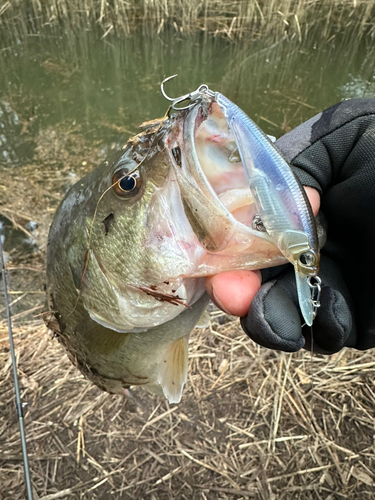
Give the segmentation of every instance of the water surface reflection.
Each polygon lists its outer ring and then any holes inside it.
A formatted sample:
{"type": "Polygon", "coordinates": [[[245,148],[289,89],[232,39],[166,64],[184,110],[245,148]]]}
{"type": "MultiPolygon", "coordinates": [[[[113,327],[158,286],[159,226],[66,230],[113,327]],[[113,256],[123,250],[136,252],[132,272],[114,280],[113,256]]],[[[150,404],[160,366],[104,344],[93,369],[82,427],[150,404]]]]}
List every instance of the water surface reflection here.
{"type": "Polygon", "coordinates": [[[35,147],[35,138],[41,129],[55,125],[73,127],[96,145],[109,145],[126,140],[142,121],[160,116],[165,113],[166,103],[159,93],[159,82],[167,75],[178,73],[178,77],[168,88],[173,96],[193,90],[203,82],[225,94],[240,106],[270,134],[279,136],[318,111],[344,98],[371,94],[374,89],[374,59],[370,39],[358,40],[353,37],[342,37],[326,42],[321,41],[315,32],[301,45],[297,40],[285,40],[271,45],[264,39],[253,42],[234,43],[218,38],[206,38],[201,35],[183,38],[170,31],[158,36],[148,36],[140,32],[126,39],[101,39],[94,31],[85,31],[74,36],[55,33],[33,36],[10,47],[4,47],[0,53],[0,63],[3,70],[0,75],[0,160],[2,164],[10,166],[31,161],[35,147]]]}

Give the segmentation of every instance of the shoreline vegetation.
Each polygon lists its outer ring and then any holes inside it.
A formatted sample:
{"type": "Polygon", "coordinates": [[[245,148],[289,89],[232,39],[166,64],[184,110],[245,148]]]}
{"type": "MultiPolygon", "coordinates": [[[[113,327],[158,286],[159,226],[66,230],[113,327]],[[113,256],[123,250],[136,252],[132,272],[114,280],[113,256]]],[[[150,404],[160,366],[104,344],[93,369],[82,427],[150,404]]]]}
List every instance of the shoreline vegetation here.
{"type": "Polygon", "coordinates": [[[0,8],[0,30],[2,39],[17,41],[26,36],[38,36],[43,30],[60,28],[77,34],[77,30],[99,29],[103,39],[109,36],[129,36],[134,30],[141,28],[148,33],[160,34],[163,30],[172,27],[178,34],[187,35],[200,32],[208,36],[224,37],[234,41],[241,39],[255,39],[266,36],[276,40],[286,37],[303,41],[311,32],[318,29],[322,39],[328,40],[347,30],[356,31],[358,37],[365,35],[374,35],[375,0],[184,0],[37,0],[7,0],[0,8]]]}

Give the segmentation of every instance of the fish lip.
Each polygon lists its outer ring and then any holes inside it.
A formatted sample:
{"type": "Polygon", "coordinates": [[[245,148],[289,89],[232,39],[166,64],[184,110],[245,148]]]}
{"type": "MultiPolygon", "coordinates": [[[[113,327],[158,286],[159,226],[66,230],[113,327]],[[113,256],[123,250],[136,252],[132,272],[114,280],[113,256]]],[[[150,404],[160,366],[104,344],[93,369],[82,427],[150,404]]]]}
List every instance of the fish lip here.
{"type": "MultiPolygon", "coordinates": [[[[215,191],[206,175],[196,152],[195,139],[190,143],[195,149],[196,160],[194,164],[203,181],[205,182],[204,187],[205,195],[208,196],[222,207],[228,217],[233,218],[236,224],[240,224],[245,227],[248,227],[236,219],[232,213],[222,201],[220,198],[220,194],[228,193],[228,192],[238,188],[231,188],[219,194],[215,191]]],[[[210,107],[206,110],[202,107],[204,106],[200,103],[190,110],[189,113],[194,118],[193,112],[196,108],[196,116],[193,125],[193,135],[195,138],[195,133],[204,121],[208,118],[210,107]],[[207,116],[204,115],[207,111],[207,116]]],[[[248,184],[247,183],[242,187],[250,192],[248,184]]],[[[242,201],[246,201],[247,197],[243,195],[242,201]]],[[[238,206],[246,206],[248,203],[244,203],[238,206]]],[[[215,103],[215,101],[211,101],[210,105],[215,103]]],[[[184,123],[184,128],[186,123],[187,119],[184,123]]],[[[198,184],[199,187],[203,187],[198,184]]]]}
{"type": "MultiPolygon", "coordinates": [[[[209,114],[206,115],[201,103],[187,110],[181,112],[180,132],[179,137],[168,145],[166,143],[170,159],[175,170],[194,182],[194,186],[200,190],[203,195],[207,198],[208,202],[215,205],[219,210],[224,220],[226,219],[232,229],[241,227],[241,231],[245,231],[269,241],[270,239],[268,234],[253,230],[251,226],[252,221],[249,221],[249,225],[245,224],[237,219],[222,201],[212,186],[205,173],[197,153],[195,141],[195,136],[196,132],[202,123],[208,118],[209,114]],[[177,163],[173,153],[175,145],[179,146],[185,158],[181,166],[177,163]],[[193,158],[190,162],[188,167],[186,158],[189,154],[193,158]]],[[[242,197],[242,206],[239,197],[237,208],[245,207],[247,205],[248,195],[242,197]]],[[[219,194],[227,193],[237,188],[231,188],[219,194]]],[[[248,190],[248,184],[243,186],[248,190]]]]}

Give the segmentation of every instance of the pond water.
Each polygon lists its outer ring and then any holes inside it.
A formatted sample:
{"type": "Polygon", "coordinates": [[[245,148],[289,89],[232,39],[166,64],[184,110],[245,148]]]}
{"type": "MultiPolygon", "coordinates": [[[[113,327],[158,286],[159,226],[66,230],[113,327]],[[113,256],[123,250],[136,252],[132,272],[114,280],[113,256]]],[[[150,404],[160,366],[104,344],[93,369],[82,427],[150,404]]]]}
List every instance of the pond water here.
{"type": "Polygon", "coordinates": [[[227,40],[200,35],[182,38],[172,30],[156,35],[137,32],[129,38],[102,38],[94,31],[84,31],[74,36],[54,31],[26,37],[13,43],[2,43],[0,54],[0,164],[11,167],[32,161],[35,151],[37,134],[44,128],[59,125],[60,129],[74,126],[87,140],[106,149],[124,141],[135,132],[141,122],[164,115],[167,103],[160,93],[160,83],[165,76],[178,73],[178,78],[167,86],[168,93],[176,96],[189,92],[204,83],[226,95],[240,106],[269,134],[279,136],[322,109],[346,98],[373,95],[375,90],[374,69],[375,61],[371,38],[357,39],[354,34],[336,37],[328,41],[322,41],[316,33],[302,43],[287,39],[271,44],[265,38],[252,42],[233,43],[227,40]]]}

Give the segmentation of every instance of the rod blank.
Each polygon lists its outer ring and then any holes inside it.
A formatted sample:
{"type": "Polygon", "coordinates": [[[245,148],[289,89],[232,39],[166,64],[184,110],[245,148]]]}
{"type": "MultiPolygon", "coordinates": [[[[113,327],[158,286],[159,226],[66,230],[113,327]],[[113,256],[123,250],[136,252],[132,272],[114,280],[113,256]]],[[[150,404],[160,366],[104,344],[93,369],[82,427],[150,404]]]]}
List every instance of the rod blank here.
{"type": "Polygon", "coordinates": [[[10,349],[13,372],[16,401],[16,407],[20,430],[22,450],[24,466],[26,488],[28,500],[33,500],[31,480],[29,466],[25,432],[23,414],[23,410],[19,387],[17,368],[17,362],[15,354],[12,329],[11,318],[8,295],[7,277],[3,248],[3,225],[0,223],[0,252],[2,273],[4,293],[5,304],[7,316],[7,321],[10,349]]]}

